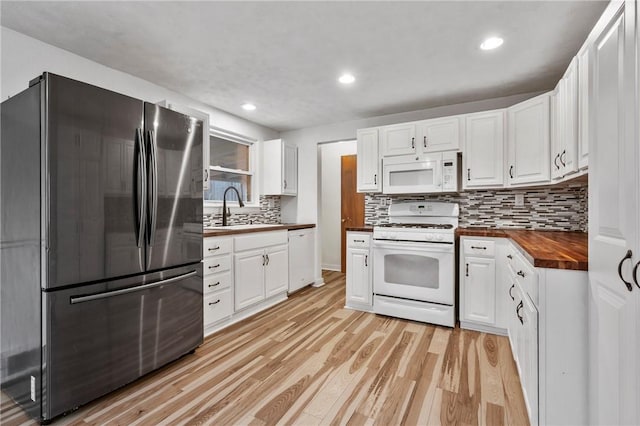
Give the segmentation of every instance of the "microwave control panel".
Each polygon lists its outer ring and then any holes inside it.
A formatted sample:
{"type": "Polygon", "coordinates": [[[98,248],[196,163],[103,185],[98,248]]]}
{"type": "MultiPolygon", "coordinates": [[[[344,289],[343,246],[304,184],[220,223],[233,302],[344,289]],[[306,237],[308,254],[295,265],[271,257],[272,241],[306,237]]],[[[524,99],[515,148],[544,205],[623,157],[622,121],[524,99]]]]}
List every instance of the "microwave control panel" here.
{"type": "Polygon", "coordinates": [[[442,168],[442,173],[443,191],[458,191],[458,158],[457,153],[453,152],[446,152],[443,153],[442,168]]]}

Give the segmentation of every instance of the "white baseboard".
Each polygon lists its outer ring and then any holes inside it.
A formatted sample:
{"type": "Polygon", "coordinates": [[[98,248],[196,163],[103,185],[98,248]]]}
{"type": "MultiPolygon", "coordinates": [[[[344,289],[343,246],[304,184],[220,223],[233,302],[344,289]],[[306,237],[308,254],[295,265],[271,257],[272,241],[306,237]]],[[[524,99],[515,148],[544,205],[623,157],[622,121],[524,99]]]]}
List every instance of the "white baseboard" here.
{"type": "Polygon", "coordinates": [[[312,287],[320,287],[324,285],[325,285],[325,281],[324,281],[323,277],[317,277],[312,285],[312,287]]]}
{"type": "Polygon", "coordinates": [[[320,268],[324,270],[339,271],[337,272],[341,271],[341,265],[337,264],[322,264],[320,268]]]}

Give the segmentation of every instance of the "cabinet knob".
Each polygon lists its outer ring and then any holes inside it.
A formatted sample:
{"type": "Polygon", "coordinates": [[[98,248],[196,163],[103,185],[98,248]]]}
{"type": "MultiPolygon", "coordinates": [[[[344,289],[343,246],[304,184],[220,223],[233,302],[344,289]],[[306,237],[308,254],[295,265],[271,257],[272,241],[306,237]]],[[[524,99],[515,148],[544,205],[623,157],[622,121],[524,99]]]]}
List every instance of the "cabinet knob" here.
{"type": "Polygon", "coordinates": [[[521,270],[517,272],[517,276],[518,275],[524,278],[525,277],[525,273],[521,270]]]}

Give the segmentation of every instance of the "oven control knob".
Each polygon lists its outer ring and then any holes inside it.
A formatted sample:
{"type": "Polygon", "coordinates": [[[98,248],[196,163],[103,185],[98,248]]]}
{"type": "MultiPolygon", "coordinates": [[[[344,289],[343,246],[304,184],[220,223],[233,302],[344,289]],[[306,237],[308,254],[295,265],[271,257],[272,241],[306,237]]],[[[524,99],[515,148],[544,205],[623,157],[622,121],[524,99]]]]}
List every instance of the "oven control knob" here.
{"type": "Polygon", "coordinates": [[[443,235],[437,235],[437,241],[443,241],[443,235]]]}
{"type": "Polygon", "coordinates": [[[432,241],[434,236],[432,236],[434,235],[429,233],[425,235],[425,241],[432,241]]]}

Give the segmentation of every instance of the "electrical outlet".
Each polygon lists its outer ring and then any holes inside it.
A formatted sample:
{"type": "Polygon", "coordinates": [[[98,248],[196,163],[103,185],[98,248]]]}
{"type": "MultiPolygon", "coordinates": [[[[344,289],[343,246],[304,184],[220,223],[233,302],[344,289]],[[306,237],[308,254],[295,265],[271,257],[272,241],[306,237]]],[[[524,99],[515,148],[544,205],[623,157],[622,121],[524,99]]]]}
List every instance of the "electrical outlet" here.
{"type": "Polygon", "coordinates": [[[524,204],[524,194],[516,194],[515,197],[515,206],[523,206],[524,204]]]}

